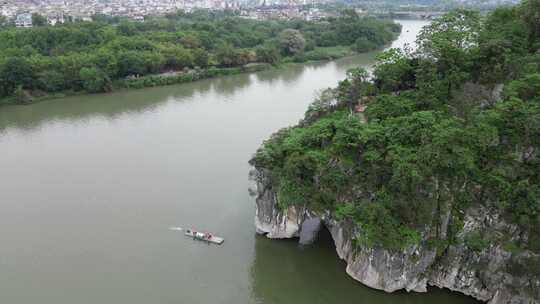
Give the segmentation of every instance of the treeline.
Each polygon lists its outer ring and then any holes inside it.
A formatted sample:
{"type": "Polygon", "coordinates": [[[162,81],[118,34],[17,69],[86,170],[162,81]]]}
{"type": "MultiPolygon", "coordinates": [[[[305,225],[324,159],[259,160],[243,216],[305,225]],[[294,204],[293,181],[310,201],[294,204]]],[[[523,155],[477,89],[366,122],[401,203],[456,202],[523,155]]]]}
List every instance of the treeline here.
{"type": "Polygon", "coordinates": [[[320,22],[292,21],[257,21],[244,19],[225,13],[216,14],[202,11],[190,14],[180,13],[163,17],[150,18],[144,22],[139,22],[96,16],[94,22],[69,23],[58,26],[41,26],[25,29],[6,27],[0,29],[0,97],[15,95],[23,97],[29,93],[71,91],[106,92],[112,90],[116,80],[190,69],[224,68],[239,67],[255,61],[275,64],[285,61],[304,61],[310,59],[324,59],[328,54],[325,50],[338,46],[354,47],[358,51],[370,50],[390,42],[400,31],[400,26],[390,22],[358,17],[353,11],[344,11],[341,16],[320,22]]]}
{"type": "MultiPolygon", "coordinates": [[[[357,245],[380,246],[395,250],[425,242],[442,252],[451,244],[460,242],[474,251],[480,251],[494,243],[513,253],[533,252],[540,253],[540,23],[538,16],[540,0],[528,0],[515,7],[501,7],[484,17],[473,11],[457,10],[433,21],[418,37],[418,49],[413,52],[394,49],[381,54],[371,79],[362,69],[351,70],[337,88],[326,91],[309,108],[304,121],[298,126],[280,131],[264,144],[252,160],[252,164],[271,175],[281,207],[293,204],[308,205],[315,209],[331,211],[336,219],[353,221],[358,227],[357,245]],[[503,216],[499,219],[515,224],[520,232],[518,238],[509,231],[478,230],[460,240],[465,211],[472,206],[498,210],[503,216]],[[450,216],[448,230],[442,229],[450,216]]],[[[540,270],[540,260],[534,265],[540,270]]]]}

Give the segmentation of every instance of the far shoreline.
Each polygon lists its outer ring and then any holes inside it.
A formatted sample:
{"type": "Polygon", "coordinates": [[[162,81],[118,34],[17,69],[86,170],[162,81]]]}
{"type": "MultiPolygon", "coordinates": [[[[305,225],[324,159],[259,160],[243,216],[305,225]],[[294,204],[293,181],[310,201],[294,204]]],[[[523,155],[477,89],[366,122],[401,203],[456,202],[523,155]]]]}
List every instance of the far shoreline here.
{"type": "MultiPolygon", "coordinates": [[[[397,34],[393,41],[386,45],[366,52],[355,52],[348,46],[337,47],[343,52],[340,54],[333,54],[326,58],[298,62],[291,60],[287,60],[274,65],[267,63],[256,62],[250,63],[240,67],[212,67],[205,69],[191,69],[187,72],[175,71],[170,71],[179,74],[172,76],[162,76],[166,73],[149,75],[136,78],[119,80],[113,81],[113,88],[110,92],[92,93],[85,91],[66,91],[54,93],[48,93],[40,92],[40,95],[32,96],[28,91],[24,91],[31,97],[25,102],[20,102],[16,100],[17,96],[11,96],[0,99],[0,108],[6,106],[22,106],[31,105],[39,102],[78,96],[101,95],[127,91],[169,86],[190,83],[202,80],[213,79],[217,79],[221,77],[272,70],[277,70],[300,65],[307,65],[316,63],[331,62],[336,60],[360,55],[383,50],[399,37],[397,34]],[[199,73],[196,77],[194,73],[199,73]]],[[[336,47],[330,47],[335,49],[336,47]]]]}

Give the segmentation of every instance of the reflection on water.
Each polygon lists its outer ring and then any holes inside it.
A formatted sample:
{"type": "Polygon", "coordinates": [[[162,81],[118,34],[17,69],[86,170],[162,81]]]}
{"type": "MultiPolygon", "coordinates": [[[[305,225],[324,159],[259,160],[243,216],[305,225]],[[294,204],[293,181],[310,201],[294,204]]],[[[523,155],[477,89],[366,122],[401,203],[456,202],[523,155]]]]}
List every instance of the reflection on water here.
{"type": "Polygon", "coordinates": [[[222,95],[226,98],[231,97],[238,91],[243,89],[249,86],[251,82],[251,78],[249,74],[240,74],[236,75],[227,77],[219,77],[215,79],[212,89],[216,92],[222,95]]]}
{"type": "MultiPolygon", "coordinates": [[[[152,111],[167,102],[197,99],[199,95],[219,95],[222,101],[226,101],[232,98],[240,91],[244,90],[250,86],[254,80],[271,87],[276,81],[291,88],[297,85],[297,81],[304,73],[312,68],[316,69],[334,63],[326,62],[309,65],[295,65],[281,69],[272,69],[256,73],[247,73],[203,80],[185,84],[163,87],[124,91],[107,94],[85,95],[45,101],[26,106],[6,106],[0,107],[0,131],[9,128],[30,129],[39,127],[40,124],[57,120],[68,120],[75,121],[87,118],[91,116],[101,116],[113,119],[121,114],[152,111]]],[[[347,66],[342,64],[339,68],[347,66]]]]}
{"type": "Polygon", "coordinates": [[[350,66],[361,66],[367,69],[368,69],[374,64],[376,56],[380,53],[378,52],[370,52],[364,54],[358,55],[361,59],[361,63],[359,64],[357,59],[355,58],[358,56],[343,58],[343,59],[336,62],[336,64],[339,68],[348,69],[352,67],[350,66]]]}
{"type": "Polygon", "coordinates": [[[379,304],[474,304],[478,302],[471,298],[456,293],[452,293],[436,288],[430,288],[429,295],[416,293],[398,292],[389,294],[366,287],[348,276],[345,271],[345,263],[338,258],[330,234],[327,229],[322,229],[318,241],[311,246],[299,247],[296,240],[270,240],[264,237],[257,237],[255,241],[255,259],[251,271],[254,298],[260,303],[324,304],[330,303],[353,304],[363,303],[368,304],[374,303],[379,304]]]}

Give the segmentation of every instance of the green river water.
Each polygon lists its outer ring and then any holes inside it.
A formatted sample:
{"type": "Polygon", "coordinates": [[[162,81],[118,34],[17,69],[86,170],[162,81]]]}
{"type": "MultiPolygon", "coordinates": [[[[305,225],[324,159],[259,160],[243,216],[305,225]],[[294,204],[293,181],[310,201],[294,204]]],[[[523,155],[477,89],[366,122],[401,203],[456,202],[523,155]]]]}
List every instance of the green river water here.
{"type": "MultiPolygon", "coordinates": [[[[390,294],[370,289],[351,279],[345,272],[345,264],[339,260],[327,231],[314,246],[300,248],[294,240],[273,241],[254,235],[254,200],[248,194],[248,160],[263,140],[278,129],[297,123],[318,90],[336,85],[348,68],[373,64],[375,52],[330,62],[304,65],[208,80],[188,84],[100,95],[80,96],[42,102],[27,106],[0,107],[0,303],[14,304],[145,303],[207,304],[216,303],[313,304],[317,303],[414,304],[428,303],[443,304],[477,303],[468,297],[435,288],[425,295],[401,292],[390,294]],[[222,246],[209,245],[186,238],[181,233],[168,230],[170,226],[193,227],[214,232],[227,239],[222,246]]],[[[401,21],[404,25],[403,33],[393,46],[412,41],[425,21],[401,21]]]]}

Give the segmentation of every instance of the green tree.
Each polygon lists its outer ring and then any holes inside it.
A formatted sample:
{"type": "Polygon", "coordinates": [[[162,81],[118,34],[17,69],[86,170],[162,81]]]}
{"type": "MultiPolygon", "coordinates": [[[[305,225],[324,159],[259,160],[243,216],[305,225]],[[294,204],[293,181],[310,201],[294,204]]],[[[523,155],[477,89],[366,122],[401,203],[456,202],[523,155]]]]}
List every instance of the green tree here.
{"type": "Polygon", "coordinates": [[[198,49],[193,50],[194,62],[195,65],[199,67],[204,68],[208,67],[210,58],[209,55],[209,54],[205,49],[201,48],[196,48],[198,49]]]}
{"type": "Polygon", "coordinates": [[[143,61],[144,74],[153,74],[162,72],[163,68],[164,68],[166,63],[166,59],[164,55],[158,52],[141,52],[141,56],[143,61]]]}
{"type": "Polygon", "coordinates": [[[370,41],[366,38],[365,37],[361,37],[357,39],[354,44],[354,50],[357,52],[367,52],[375,49],[376,48],[376,44],[370,41]]]}
{"type": "Polygon", "coordinates": [[[65,89],[65,82],[64,75],[57,71],[53,70],[46,70],[37,74],[37,78],[38,88],[44,91],[49,92],[56,92],[65,89]]]}
{"type": "Polygon", "coordinates": [[[32,16],[32,25],[35,26],[39,27],[41,26],[45,26],[48,24],[47,20],[48,19],[43,16],[37,13],[33,13],[32,16]]]}
{"type": "Polygon", "coordinates": [[[191,34],[187,34],[180,39],[180,43],[185,47],[190,49],[194,49],[200,47],[201,43],[197,37],[195,35],[191,34]]]}
{"type": "Polygon", "coordinates": [[[329,30],[322,33],[321,34],[317,39],[317,44],[320,46],[334,46],[339,44],[339,40],[336,32],[334,31],[329,30]]]}
{"type": "Polygon", "coordinates": [[[359,67],[357,68],[349,69],[346,74],[347,76],[346,80],[350,83],[345,94],[349,110],[352,112],[355,106],[358,102],[364,90],[368,84],[367,82],[369,75],[367,71],[363,68],[359,67]]]}
{"type": "Polygon", "coordinates": [[[127,36],[132,36],[136,34],[137,32],[137,28],[135,23],[131,21],[124,20],[119,24],[117,28],[119,33],[122,35],[127,36]]]}
{"type": "Polygon", "coordinates": [[[118,76],[123,77],[133,75],[143,75],[145,72],[145,63],[144,59],[138,52],[132,51],[126,51],[128,52],[123,52],[119,54],[118,59],[118,76]]]}
{"type": "Polygon", "coordinates": [[[280,59],[281,58],[279,49],[275,46],[270,44],[264,44],[266,45],[259,46],[256,48],[256,52],[257,60],[263,62],[269,63],[272,64],[276,64],[280,59]]]}
{"type": "Polygon", "coordinates": [[[89,56],[88,61],[88,65],[94,66],[107,74],[111,78],[116,76],[118,72],[118,60],[114,53],[108,49],[104,48],[95,52],[89,56]]]}
{"type": "Polygon", "coordinates": [[[161,53],[164,55],[167,66],[174,69],[181,69],[186,67],[190,67],[194,65],[194,57],[191,51],[181,46],[169,46],[161,50],[161,53]]]}
{"type": "Polygon", "coordinates": [[[280,33],[279,37],[279,41],[283,54],[288,56],[292,56],[297,54],[303,52],[306,44],[306,41],[300,31],[293,29],[287,29],[280,33]]]}
{"type": "Polygon", "coordinates": [[[234,65],[237,61],[238,54],[235,48],[229,43],[223,43],[218,49],[216,52],[216,59],[218,60],[219,64],[223,66],[230,67],[234,65]]]}
{"type": "Polygon", "coordinates": [[[89,92],[92,93],[110,92],[112,89],[112,84],[109,78],[105,73],[94,67],[90,68],[82,68],[80,71],[80,78],[82,82],[84,89],[89,92]]]}
{"type": "Polygon", "coordinates": [[[467,10],[456,10],[434,20],[429,26],[423,28],[418,37],[417,43],[419,46],[419,52],[426,57],[434,59],[441,64],[443,68],[450,68],[450,65],[463,66],[469,58],[470,51],[477,47],[480,27],[480,18],[478,12],[467,10]]]}
{"type": "Polygon", "coordinates": [[[9,57],[0,67],[0,85],[4,96],[10,95],[14,92],[17,87],[22,86],[22,88],[30,89],[33,88],[34,73],[32,67],[29,62],[25,59],[18,57],[9,57]]]}
{"type": "Polygon", "coordinates": [[[417,39],[418,48],[419,53],[428,60],[423,62],[421,73],[419,80],[424,82],[425,87],[432,89],[429,94],[433,94],[433,90],[442,91],[439,99],[450,99],[453,90],[458,88],[469,75],[473,61],[473,56],[478,46],[478,41],[480,26],[480,18],[478,12],[467,10],[455,10],[435,20],[428,26],[423,28],[417,39]]]}
{"type": "Polygon", "coordinates": [[[495,83],[499,83],[516,77],[520,73],[524,65],[520,62],[527,52],[528,46],[528,33],[526,24],[516,16],[517,12],[515,7],[500,7],[490,13],[484,23],[482,32],[480,32],[478,53],[474,61],[473,74],[476,80],[484,84],[495,83]]]}
{"type": "Polygon", "coordinates": [[[416,81],[416,67],[413,62],[411,54],[406,50],[393,48],[379,54],[377,57],[377,62],[373,73],[375,78],[375,85],[383,92],[392,92],[414,88],[416,81]]]}
{"type": "Polygon", "coordinates": [[[521,16],[527,25],[528,30],[529,34],[529,42],[535,42],[540,36],[540,0],[524,0],[521,4],[519,8],[521,16]]]}

